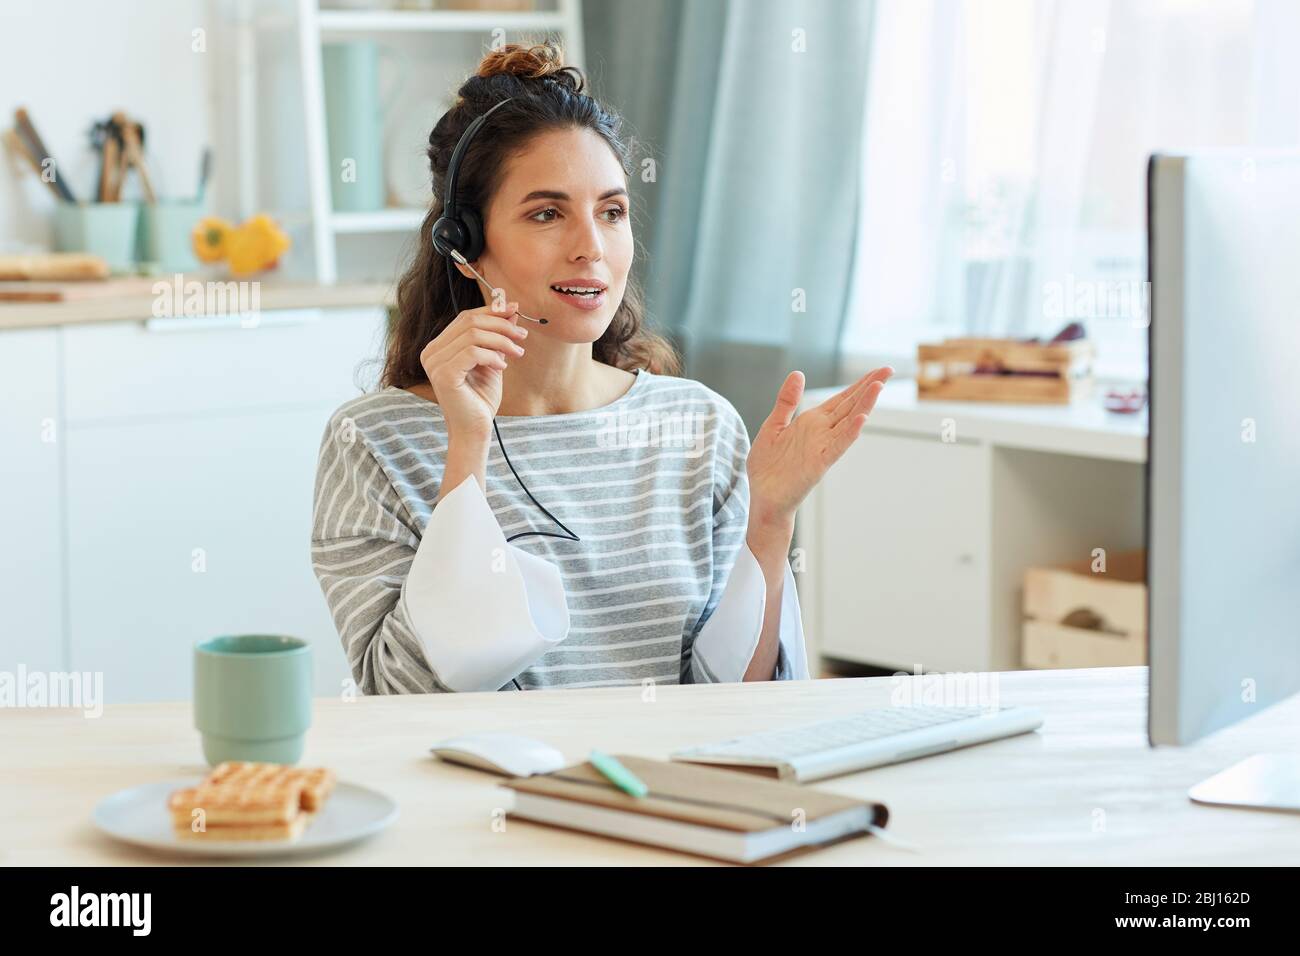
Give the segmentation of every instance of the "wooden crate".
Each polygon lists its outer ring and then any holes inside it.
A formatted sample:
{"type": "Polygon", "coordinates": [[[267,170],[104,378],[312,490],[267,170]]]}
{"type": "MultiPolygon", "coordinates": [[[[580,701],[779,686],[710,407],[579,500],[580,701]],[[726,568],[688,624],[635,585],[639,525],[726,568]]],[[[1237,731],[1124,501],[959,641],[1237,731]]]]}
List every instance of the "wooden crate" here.
{"type": "Polygon", "coordinates": [[[1056,668],[1143,665],[1147,663],[1145,550],[1108,555],[1106,573],[1092,572],[1090,560],[1062,566],[1028,569],[1024,576],[1022,666],[1029,668],[1056,668]],[[1086,622],[1095,626],[1075,626],[1086,622]]]}
{"type": "Polygon", "coordinates": [[[938,344],[918,345],[917,376],[918,398],[928,399],[1055,404],[1066,404],[1086,396],[1092,390],[1091,372],[1094,350],[1090,342],[1082,340],[1048,345],[1020,342],[1011,339],[953,338],[938,344]],[[1032,374],[1004,374],[989,372],[976,372],[976,368],[994,368],[1006,373],[1036,373],[1032,374]]]}

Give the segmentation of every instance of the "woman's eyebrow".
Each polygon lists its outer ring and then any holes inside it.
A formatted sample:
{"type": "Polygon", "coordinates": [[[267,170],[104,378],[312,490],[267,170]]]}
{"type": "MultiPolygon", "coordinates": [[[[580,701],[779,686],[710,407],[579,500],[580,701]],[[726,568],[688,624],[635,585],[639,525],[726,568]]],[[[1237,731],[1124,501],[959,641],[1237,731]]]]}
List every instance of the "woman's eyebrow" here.
{"type": "MultiPolygon", "coordinates": [[[[521,204],[530,202],[539,199],[549,199],[567,201],[571,198],[566,192],[552,190],[535,190],[527,195],[521,200],[521,204]]],[[[596,200],[601,201],[619,195],[628,196],[627,190],[621,186],[605,191],[596,200]]]]}

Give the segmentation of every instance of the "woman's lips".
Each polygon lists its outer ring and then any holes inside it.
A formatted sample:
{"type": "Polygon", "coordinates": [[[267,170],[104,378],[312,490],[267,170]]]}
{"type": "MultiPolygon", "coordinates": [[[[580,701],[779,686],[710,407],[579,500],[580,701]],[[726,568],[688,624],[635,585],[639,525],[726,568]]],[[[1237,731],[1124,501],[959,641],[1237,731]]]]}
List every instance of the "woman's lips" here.
{"type": "Polygon", "coordinates": [[[605,304],[608,290],[602,290],[594,295],[585,295],[562,293],[551,287],[550,291],[565,303],[575,308],[588,311],[598,310],[605,304]]]}

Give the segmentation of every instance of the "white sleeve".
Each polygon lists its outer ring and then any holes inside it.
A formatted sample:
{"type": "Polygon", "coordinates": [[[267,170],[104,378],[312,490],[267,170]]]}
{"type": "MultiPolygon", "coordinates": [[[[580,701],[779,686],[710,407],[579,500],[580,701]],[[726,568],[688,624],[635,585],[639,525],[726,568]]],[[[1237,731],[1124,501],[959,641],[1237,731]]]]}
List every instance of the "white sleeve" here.
{"type": "MultiPolygon", "coordinates": [[[[758,561],[746,543],[739,551],[724,591],[713,614],[701,629],[694,642],[693,665],[704,682],[726,682],[741,681],[758,645],[764,621],[766,598],[766,581],[758,561]]],[[[809,678],[804,634],[793,572],[787,560],[785,564],[780,614],[779,651],[774,680],[801,680],[809,678]]]]}
{"type": "MultiPolygon", "coordinates": [[[[713,530],[714,580],[712,592],[698,623],[691,644],[689,668],[684,669],[683,680],[698,683],[741,681],[758,645],[764,621],[767,584],[758,561],[745,540],[748,523],[749,490],[746,467],[750,441],[743,420],[729,405],[725,416],[720,415],[718,452],[715,461],[715,494],[721,505],[715,509],[713,530]]],[[[792,570],[786,561],[782,594],[778,658],[774,680],[805,679],[809,677],[801,614],[792,570]]]]}
{"type": "Polygon", "coordinates": [[[402,593],[402,603],[431,668],[452,691],[486,691],[500,689],[567,636],[570,622],[564,587],[557,566],[508,543],[477,481],[470,475],[437,503],[424,533],[402,593]]]}
{"type": "Polygon", "coordinates": [[[317,474],[311,547],[312,564],[359,690],[365,695],[501,689],[568,634],[569,618],[563,585],[557,567],[508,544],[476,480],[470,476],[436,505],[423,533],[364,441],[336,415],[325,428],[317,474]]]}

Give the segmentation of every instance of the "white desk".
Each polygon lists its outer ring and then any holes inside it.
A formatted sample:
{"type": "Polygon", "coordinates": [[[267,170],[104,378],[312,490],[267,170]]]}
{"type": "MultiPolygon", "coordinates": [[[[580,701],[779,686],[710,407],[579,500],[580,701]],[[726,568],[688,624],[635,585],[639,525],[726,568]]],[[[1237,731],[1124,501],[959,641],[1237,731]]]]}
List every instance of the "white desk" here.
{"type": "MultiPolygon", "coordinates": [[[[811,786],[886,802],[891,812],[889,830],[922,850],[913,854],[868,837],[787,861],[786,865],[1063,864],[1285,864],[1300,858],[1300,827],[1295,816],[1199,806],[1188,801],[1186,788],[1249,754],[1264,750],[1299,752],[1300,697],[1283,704],[1188,749],[1151,751],[1145,735],[1146,669],[1082,670],[999,674],[1000,703],[1036,705],[1047,715],[1040,731],[959,751],[816,783],[811,786]]],[[[338,854],[310,859],[311,864],[684,864],[704,862],[694,857],[516,820],[494,833],[492,816],[506,801],[493,776],[438,762],[427,753],[431,742],[454,734],[493,730],[521,731],[555,744],[576,763],[592,748],[659,758],[686,744],[889,704],[893,678],[659,687],[654,703],[643,702],[640,688],[317,700],[304,763],[331,765],[343,778],[380,788],[399,801],[401,816],[387,832],[338,854]]],[[[133,865],[169,860],[117,843],[95,831],[89,819],[96,801],[118,789],[204,771],[188,702],[109,706],[99,720],[86,720],[76,711],[0,710],[0,758],[7,774],[0,792],[0,862],[4,864],[133,865]]]]}
{"type": "MultiPolygon", "coordinates": [[[[1114,553],[1143,546],[1147,416],[1109,413],[1101,405],[1101,395],[1067,407],[918,400],[914,380],[888,382],[861,436],[803,504],[797,523],[797,581],[811,653],[898,669],[998,671],[1020,667],[1021,593],[1025,568],[1088,559],[1097,547],[1114,553]]],[[[806,393],[800,409],[816,406],[839,389],[818,389],[806,393]]]]}
{"type": "MultiPolygon", "coordinates": [[[[945,418],[955,421],[958,437],[986,441],[1001,447],[1144,464],[1148,429],[1148,409],[1132,414],[1111,413],[1101,403],[1106,388],[1098,387],[1091,398],[1068,405],[1047,405],[919,400],[914,379],[888,382],[870,419],[872,429],[938,436],[945,418]]],[[[813,390],[805,394],[804,405],[815,405],[839,390],[834,388],[813,390]]]]}

